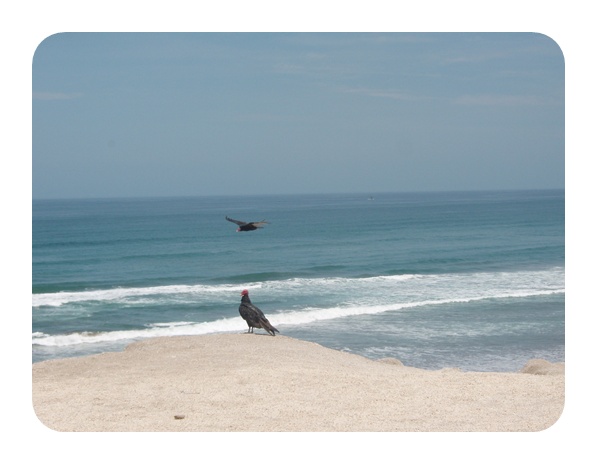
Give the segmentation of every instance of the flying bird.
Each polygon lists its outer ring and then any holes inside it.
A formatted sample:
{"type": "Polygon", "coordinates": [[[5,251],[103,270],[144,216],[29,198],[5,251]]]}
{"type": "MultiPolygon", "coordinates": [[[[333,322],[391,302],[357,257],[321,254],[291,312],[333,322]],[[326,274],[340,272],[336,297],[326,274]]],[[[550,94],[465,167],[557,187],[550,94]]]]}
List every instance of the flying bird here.
{"type": "Polygon", "coordinates": [[[246,321],[249,328],[247,333],[253,333],[253,328],[261,328],[265,330],[274,337],[276,332],[280,332],[274,327],[273,327],[260,309],[251,303],[248,290],[244,289],[241,293],[241,303],[239,307],[239,312],[242,318],[246,321]]]}
{"type": "Polygon", "coordinates": [[[233,219],[226,216],[226,220],[227,220],[234,223],[238,225],[240,227],[235,231],[239,232],[244,231],[250,231],[255,230],[259,228],[262,228],[265,224],[269,223],[264,220],[263,220],[259,222],[245,222],[233,219]]]}

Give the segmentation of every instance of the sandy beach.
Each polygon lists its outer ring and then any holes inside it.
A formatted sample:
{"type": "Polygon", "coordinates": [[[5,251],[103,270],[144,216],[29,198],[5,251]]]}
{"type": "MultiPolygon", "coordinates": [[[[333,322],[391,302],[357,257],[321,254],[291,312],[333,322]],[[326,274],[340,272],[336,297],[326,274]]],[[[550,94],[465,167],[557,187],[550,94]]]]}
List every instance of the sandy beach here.
{"type": "Polygon", "coordinates": [[[558,420],[564,408],[564,364],[532,359],[516,373],[463,372],[452,368],[430,371],[405,366],[395,359],[376,360],[325,348],[317,344],[287,337],[256,334],[214,335],[160,338],[133,343],[121,352],[35,363],[32,368],[33,406],[37,417],[45,426],[57,431],[274,431],[539,431],[547,429],[558,420]]]}

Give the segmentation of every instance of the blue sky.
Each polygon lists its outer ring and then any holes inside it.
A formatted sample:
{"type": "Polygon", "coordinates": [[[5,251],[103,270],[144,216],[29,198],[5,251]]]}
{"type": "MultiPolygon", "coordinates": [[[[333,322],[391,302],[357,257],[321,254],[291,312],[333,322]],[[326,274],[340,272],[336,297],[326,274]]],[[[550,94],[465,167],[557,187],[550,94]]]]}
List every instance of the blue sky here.
{"type": "Polygon", "coordinates": [[[181,34],[66,33],[49,36],[38,46],[33,59],[33,198],[74,198],[356,192],[564,188],[564,58],[558,44],[545,35],[529,33],[444,33],[440,34],[358,33],[203,33],[181,34]]]}

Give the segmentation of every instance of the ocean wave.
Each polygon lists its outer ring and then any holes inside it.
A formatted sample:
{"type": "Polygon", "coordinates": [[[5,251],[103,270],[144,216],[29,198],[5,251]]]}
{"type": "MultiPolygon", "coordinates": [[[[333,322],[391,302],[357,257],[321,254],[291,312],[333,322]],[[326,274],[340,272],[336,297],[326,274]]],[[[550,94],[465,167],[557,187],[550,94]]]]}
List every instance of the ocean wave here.
{"type": "Polygon", "coordinates": [[[77,292],[65,292],[33,294],[32,301],[32,307],[50,306],[57,307],[70,303],[89,301],[113,301],[152,296],[182,295],[186,294],[191,295],[235,294],[243,289],[253,290],[265,287],[271,291],[282,290],[287,291],[293,288],[307,288],[343,286],[358,282],[389,281],[397,281],[415,278],[414,274],[400,276],[382,276],[357,279],[351,278],[322,278],[318,279],[300,278],[292,278],[281,281],[265,281],[240,284],[202,285],[176,285],[133,288],[117,288],[101,290],[93,290],[77,292]]]}
{"type": "Polygon", "coordinates": [[[210,294],[217,293],[240,292],[243,288],[252,289],[260,288],[261,284],[246,285],[244,286],[236,284],[227,284],[218,286],[200,285],[180,285],[158,286],[134,288],[117,288],[101,290],[95,290],[76,292],[66,292],[33,294],[32,303],[32,307],[51,306],[58,307],[70,303],[89,301],[109,301],[124,300],[128,298],[137,298],[151,296],[176,295],[187,294],[210,294]]]}
{"type": "MultiPolygon", "coordinates": [[[[239,317],[233,317],[198,323],[183,321],[150,324],[144,329],[103,332],[83,332],[67,334],[51,335],[39,332],[32,333],[32,345],[55,347],[70,346],[84,344],[130,341],[157,337],[191,335],[203,335],[215,333],[237,332],[246,330],[246,323],[239,317]]],[[[367,315],[371,315],[414,308],[459,303],[468,303],[490,299],[519,298],[548,295],[565,293],[563,289],[536,291],[516,291],[479,296],[407,302],[379,305],[359,305],[337,306],[326,308],[309,307],[299,310],[289,310],[268,314],[268,318],[274,326],[297,326],[321,321],[367,315]]]]}
{"type": "Polygon", "coordinates": [[[37,332],[32,335],[32,345],[56,347],[110,342],[131,341],[149,338],[186,335],[203,335],[213,333],[222,333],[242,330],[247,324],[240,317],[228,318],[209,322],[195,323],[178,322],[154,324],[144,329],[103,332],[81,332],[66,334],[50,335],[43,333],[37,332]]]}
{"type": "Polygon", "coordinates": [[[229,283],[213,285],[175,285],[134,288],[119,288],[85,291],[32,294],[32,308],[49,307],[58,307],[72,303],[91,302],[120,302],[128,304],[145,304],[152,301],[163,302],[164,298],[186,298],[193,302],[203,298],[213,301],[226,295],[236,295],[244,288],[251,290],[260,289],[262,293],[274,297],[299,297],[305,294],[313,296],[330,295],[336,301],[348,294],[349,303],[366,302],[382,302],[399,298],[410,300],[424,294],[437,298],[447,297],[451,298],[475,296],[485,297],[489,293],[512,291],[527,292],[548,291],[563,288],[564,276],[564,268],[553,268],[546,270],[534,271],[500,272],[460,274],[402,274],[352,278],[348,277],[303,278],[297,277],[281,280],[248,281],[244,283],[229,283]]]}

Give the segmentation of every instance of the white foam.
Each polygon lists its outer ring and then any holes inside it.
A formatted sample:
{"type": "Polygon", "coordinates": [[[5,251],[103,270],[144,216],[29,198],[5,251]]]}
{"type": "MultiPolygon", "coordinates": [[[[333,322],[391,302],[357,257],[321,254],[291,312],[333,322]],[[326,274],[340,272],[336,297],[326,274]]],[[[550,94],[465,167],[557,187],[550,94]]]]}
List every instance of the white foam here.
{"type": "Polygon", "coordinates": [[[49,306],[58,307],[70,303],[88,301],[114,301],[151,296],[195,294],[208,294],[219,293],[240,292],[243,288],[252,289],[261,288],[261,284],[245,285],[228,285],[211,286],[203,285],[178,285],[136,288],[120,288],[75,292],[66,292],[37,294],[33,294],[32,303],[32,307],[49,306]]]}
{"type": "Polygon", "coordinates": [[[93,333],[87,332],[66,334],[62,335],[52,335],[42,334],[38,332],[32,335],[32,344],[43,346],[70,346],[82,344],[87,344],[111,342],[130,341],[149,338],[169,336],[192,335],[203,335],[211,333],[219,333],[235,331],[240,331],[246,328],[246,324],[240,317],[236,317],[209,322],[195,323],[185,323],[175,322],[168,324],[163,324],[145,329],[121,331],[117,331],[93,333]]]}
{"type": "Polygon", "coordinates": [[[276,297],[283,293],[286,297],[299,296],[307,292],[311,295],[328,295],[338,302],[340,294],[353,299],[350,303],[365,302],[384,302],[394,298],[410,300],[421,295],[429,296],[434,298],[453,297],[485,296],[492,293],[514,291],[524,292],[551,291],[563,289],[564,280],[564,268],[555,268],[542,271],[500,272],[459,274],[419,275],[414,274],[366,277],[362,278],[329,277],[323,278],[297,278],[275,281],[256,282],[241,284],[203,285],[178,285],[137,288],[117,288],[113,289],[39,294],[33,294],[33,307],[58,307],[72,303],[96,301],[103,302],[120,302],[124,304],[148,304],[164,298],[189,299],[196,300],[218,298],[223,295],[233,295],[245,288],[251,290],[262,289],[263,293],[276,297]]]}
{"type": "MultiPolygon", "coordinates": [[[[88,332],[59,335],[49,335],[38,332],[32,333],[32,344],[44,346],[69,346],[83,344],[129,341],[155,337],[189,335],[203,335],[213,333],[233,332],[246,330],[246,323],[239,317],[233,317],[198,323],[180,321],[176,322],[151,324],[146,329],[92,333],[88,332]]],[[[420,307],[458,303],[466,303],[488,299],[511,298],[518,298],[563,293],[565,289],[555,289],[531,292],[526,291],[516,291],[468,297],[443,299],[435,299],[379,305],[364,305],[338,306],[327,308],[315,308],[309,307],[298,310],[288,310],[268,315],[268,319],[275,326],[289,326],[300,325],[327,320],[382,313],[420,307]]]]}
{"type": "MultiPolygon", "coordinates": [[[[494,298],[519,298],[564,293],[564,268],[553,268],[546,270],[532,271],[455,274],[380,276],[360,278],[331,277],[310,279],[299,278],[277,281],[255,282],[236,285],[231,284],[213,285],[179,285],[138,288],[121,288],[102,290],[33,295],[34,307],[59,306],[87,301],[115,301],[119,304],[166,303],[165,297],[185,301],[200,301],[206,305],[219,304],[226,298],[237,299],[241,288],[260,289],[260,293],[275,301],[288,303],[286,307],[279,305],[280,311],[268,311],[268,318],[275,326],[308,324],[313,322],[387,312],[432,305],[470,302],[494,298]]],[[[95,333],[86,332],[56,335],[48,335],[37,332],[32,335],[32,343],[36,345],[53,346],[65,346],[104,342],[115,342],[162,336],[183,335],[193,335],[246,330],[246,325],[240,317],[201,322],[180,321],[155,323],[141,329],[95,333]]]]}
{"type": "Polygon", "coordinates": [[[458,303],[466,303],[488,299],[513,298],[518,298],[563,293],[563,289],[559,290],[531,292],[515,292],[504,294],[497,294],[475,297],[417,301],[406,303],[398,303],[383,305],[361,306],[353,306],[326,308],[308,308],[298,311],[290,311],[273,315],[267,317],[273,325],[300,325],[314,322],[339,318],[363,315],[375,314],[412,308],[434,305],[440,305],[458,303]]]}

